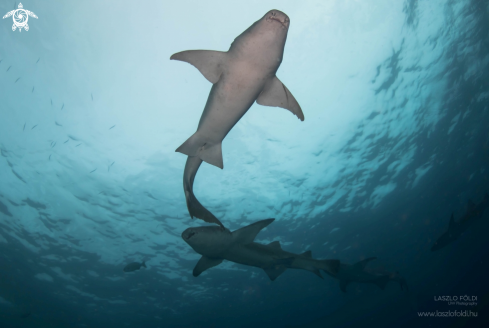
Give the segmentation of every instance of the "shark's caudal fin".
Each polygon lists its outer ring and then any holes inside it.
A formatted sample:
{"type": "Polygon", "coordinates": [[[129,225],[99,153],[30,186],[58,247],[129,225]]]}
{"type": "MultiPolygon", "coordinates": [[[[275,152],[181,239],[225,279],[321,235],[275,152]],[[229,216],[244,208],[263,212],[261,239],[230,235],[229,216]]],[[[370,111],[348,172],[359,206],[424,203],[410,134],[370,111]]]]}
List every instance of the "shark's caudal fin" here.
{"type": "Polygon", "coordinates": [[[222,153],[221,142],[217,143],[213,143],[207,138],[203,136],[197,131],[179,147],[176,150],[176,152],[180,152],[186,155],[191,156],[195,156],[210,164],[218,167],[223,169],[223,162],[222,153]]]}
{"type": "Polygon", "coordinates": [[[198,201],[193,192],[193,185],[196,174],[203,160],[195,156],[189,156],[186,162],[184,172],[183,183],[186,200],[187,207],[190,215],[192,219],[196,217],[205,221],[209,223],[215,223],[219,225],[224,229],[223,224],[209,211],[198,201]]]}

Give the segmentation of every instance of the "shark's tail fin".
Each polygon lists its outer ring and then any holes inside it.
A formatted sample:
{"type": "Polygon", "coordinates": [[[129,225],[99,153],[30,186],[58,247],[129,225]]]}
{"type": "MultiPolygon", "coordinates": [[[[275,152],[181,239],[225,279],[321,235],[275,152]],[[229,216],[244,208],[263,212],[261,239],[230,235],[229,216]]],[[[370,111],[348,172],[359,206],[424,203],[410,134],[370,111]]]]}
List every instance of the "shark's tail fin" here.
{"type": "Polygon", "coordinates": [[[185,166],[183,182],[185,196],[186,198],[186,202],[189,213],[192,219],[196,217],[205,221],[209,223],[215,223],[219,225],[224,229],[223,224],[209,211],[198,201],[193,192],[193,185],[196,174],[202,162],[200,158],[196,156],[188,156],[185,166]]]}
{"type": "Polygon", "coordinates": [[[324,271],[328,274],[334,276],[338,273],[340,265],[340,261],[338,260],[318,260],[319,264],[320,267],[318,268],[324,271]]]}
{"type": "Polygon", "coordinates": [[[195,196],[192,191],[186,192],[185,193],[187,206],[189,213],[192,218],[196,217],[205,221],[209,223],[215,223],[219,225],[224,229],[223,224],[208,210],[199,202],[195,196]]]}
{"type": "Polygon", "coordinates": [[[179,147],[176,150],[176,152],[180,152],[186,155],[191,156],[196,156],[208,163],[216,166],[223,169],[223,163],[221,142],[215,143],[203,136],[197,131],[179,147]]]}
{"type": "Polygon", "coordinates": [[[145,268],[147,268],[146,263],[145,265],[145,261],[142,261],[142,262],[141,266],[145,268]]]}

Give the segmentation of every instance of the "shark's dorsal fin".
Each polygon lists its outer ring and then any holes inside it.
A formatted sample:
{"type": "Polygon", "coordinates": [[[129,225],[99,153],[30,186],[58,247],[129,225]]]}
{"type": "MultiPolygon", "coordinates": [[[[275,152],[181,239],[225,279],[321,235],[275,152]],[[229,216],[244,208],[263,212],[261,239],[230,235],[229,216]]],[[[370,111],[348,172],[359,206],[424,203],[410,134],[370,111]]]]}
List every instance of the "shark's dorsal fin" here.
{"type": "Polygon", "coordinates": [[[475,205],[472,200],[468,200],[467,205],[468,210],[472,210],[475,206],[475,205]]]}
{"type": "Polygon", "coordinates": [[[196,277],[206,270],[215,266],[219,265],[223,260],[222,258],[211,258],[204,256],[203,255],[195,267],[193,271],[193,276],[196,277]]]}
{"type": "Polygon", "coordinates": [[[265,84],[265,86],[263,90],[258,97],[256,101],[259,105],[274,107],[280,107],[288,110],[298,117],[302,121],[304,121],[304,115],[302,111],[300,106],[297,101],[284,84],[275,76],[265,84]]]}
{"type": "Polygon", "coordinates": [[[313,251],[309,250],[299,255],[306,257],[307,258],[313,259],[312,258],[312,252],[313,251]]]}
{"type": "Polygon", "coordinates": [[[204,76],[207,80],[214,84],[218,82],[221,75],[226,58],[227,53],[225,52],[206,50],[190,50],[173,54],[170,58],[170,60],[177,60],[186,62],[196,67],[204,76]]]}
{"type": "Polygon", "coordinates": [[[275,249],[280,249],[280,250],[282,249],[279,241],[274,241],[270,243],[266,246],[268,246],[275,249]]]}
{"type": "Polygon", "coordinates": [[[267,219],[265,220],[259,221],[237,230],[232,233],[236,243],[245,245],[253,242],[258,233],[264,228],[274,221],[276,219],[267,219]]]}
{"type": "Polygon", "coordinates": [[[378,258],[376,257],[371,257],[366,259],[365,259],[354,264],[353,266],[355,270],[358,270],[363,271],[368,262],[374,260],[378,258]]]}

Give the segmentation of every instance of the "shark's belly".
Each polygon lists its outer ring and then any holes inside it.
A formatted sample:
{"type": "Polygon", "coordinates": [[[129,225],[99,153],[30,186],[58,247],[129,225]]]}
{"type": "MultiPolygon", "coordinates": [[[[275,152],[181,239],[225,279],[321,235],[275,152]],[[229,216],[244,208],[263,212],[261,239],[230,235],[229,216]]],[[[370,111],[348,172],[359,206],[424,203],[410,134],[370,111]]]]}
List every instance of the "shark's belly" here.
{"type": "Polygon", "coordinates": [[[235,73],[224,76],[212,87],[197,130],[215,143],[222,141],[229,132],[253,104],[262,90],[265,82],[265,77],[255,74],[247,76],[239,76],[235,73]]]}

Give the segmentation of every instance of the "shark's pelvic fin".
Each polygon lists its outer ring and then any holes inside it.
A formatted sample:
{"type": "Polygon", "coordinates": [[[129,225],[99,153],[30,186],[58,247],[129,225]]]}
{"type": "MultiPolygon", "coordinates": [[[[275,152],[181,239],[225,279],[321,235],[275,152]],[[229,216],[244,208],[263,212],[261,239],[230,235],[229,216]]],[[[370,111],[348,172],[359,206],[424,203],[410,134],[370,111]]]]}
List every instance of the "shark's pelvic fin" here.
{"type": "Polygon", "coordinates": [[[285,266],[276,266],[278,267],[264,269],[265,272],[272,281],[273,281],[287,269],[285,266]]]}
{"type": "Polygon", "coordinates": [[[196,67],[204,76],[207,80],[214,84],[218,82],[220,77],[222,73],[222,68],[226,61],[226,57],[227,53],[225,52],[206,50],[190,50],[173,54],[170,58],[170,60],[177,60],[186,62],[196,67]]]}
{"type": "Polygon", "coordinates": [[[280,250],[282,249],[279,241],[274,241],[270,243],[266,246],[272,247],[270,248],[280,249],[280,250]]]}
{"type": "Polygon", "coordinates": [[[341,279],[339,282],[341,291],[346,293],[346,288],[350,281],[346,279],[341,279]]]}
{"type": "Polygon", "coordinates": [[[338,260],[316,260],[320,263],[318,268],[324,271],[329,274],[334,276],[338,273],[340,266],[340,261],[338,260]]]}
{"type": "Polygon", "coordinates": [[[196,277],[200,275],[203,272],[208,269],[218,265],[224,260],[220,258],[211,258],[204,256],[202,256],[202,257],[199,261],[195,267],[193,271],[193,276],[196,277]]]}
{"type": "Polygon", "coordinates": [[[380,289],[384,290],[386,286],[390,279],[388,275],[385,275],[381,277],[374,281],[374,285],[375,283],[380,289]]]}
{"type": "Polygon", "coordinates": [[[235,238],[235,241],[239,244],[245,245],[253,242],[257,234],[264,228],[273,222],[276,219],[270,218],[272,219],[268,219],[256,222],[248,226],[239,229],[233,232],[232,233],[235,238]]]}
{"type": "Polygon", "coordinates": [[[289,267],[290,267],[294,260],[295,260],[294,256],[289,258],[285,258],[276,260],[274,264],[270,267],[266,268],[263,268],[266,273],[273,282],[279,275],[280,275],[289,267]]]}
{"type": "Polygon", "coordinates": [[[176,152],[180,152],[186,155],[191,156],[195,156],[210,164],[218,167],[223,169],[222,146],[221,142],[217,143],[213,143],[204,136],[203,136],[197,131],[179,147],[176,150],[176,152]]]}
{"type": "Polygon", "coordinates": [[[274,107],[280,107],[288,110],[298,117],[302,121],[304,121],[304,115],[302,111],[300,106],[297,101],[284,84],[275,76],[269,81],[268,81],[263,90],[258,97],[256,101],[259,105],[274,107]]]}
{"type": "Polygon", "coordinates": [[[365,259],[356,263],[353,265],[353,269],[360,271],[363,271],[365,267],[368,263],[369,262],[373,260],[377,259],[377,257],[371,257],[366,259],[365,259]]]}

